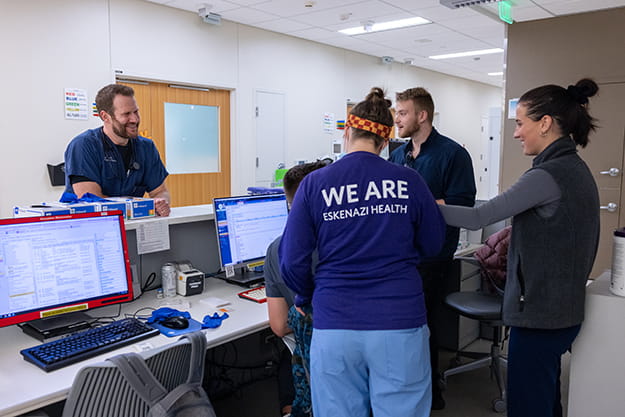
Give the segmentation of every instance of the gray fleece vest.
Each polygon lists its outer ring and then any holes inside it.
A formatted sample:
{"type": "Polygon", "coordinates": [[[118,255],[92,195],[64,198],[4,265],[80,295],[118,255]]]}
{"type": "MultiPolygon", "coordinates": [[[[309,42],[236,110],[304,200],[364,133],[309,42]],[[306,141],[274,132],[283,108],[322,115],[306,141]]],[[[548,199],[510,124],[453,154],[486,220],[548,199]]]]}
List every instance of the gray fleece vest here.
{"type": "Polygon", "coordinates": [[[504,298],[503,319],[506,325],[520,327],[544,329],[558,329],[580,324],[584,318],[585,284],[591,271],[596,255],[599,236],[599,201],[597,188],[591,172],[577,153],[576,146],[572,139],[565,137],[554,142],[533,160],[533,169],[543,169],[553,177],[561,190],[561,199],[555,214],[547,218],[541,217],[533,208],[513,217],[513,227],[508,256],[507,279],[504,298]]]}

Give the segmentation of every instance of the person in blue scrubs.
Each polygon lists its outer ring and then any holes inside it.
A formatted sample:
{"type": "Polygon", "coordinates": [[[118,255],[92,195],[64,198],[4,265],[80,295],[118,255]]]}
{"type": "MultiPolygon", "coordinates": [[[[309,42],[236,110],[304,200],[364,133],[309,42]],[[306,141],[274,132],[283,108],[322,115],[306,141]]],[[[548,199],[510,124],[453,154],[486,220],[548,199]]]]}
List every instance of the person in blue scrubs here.
{"type": "Polygon", "coordinates": [[[375,417],[429,417],[431,405],[431,371],[429,363],[429,333],[422,284],[417,266],[421,260],[439,253],[444,243],[445,224],[433,196],[424,180],[415,170],[388,162],[378,155],[388,143],[393,123],[390,104],[381,88],[373,88],[365,100],[356,105],[348,116],[344,136],[346,155],[330,165],[306,175],[296,192],[279,247],[280,269],[284,282],[296,293],[295,306],[305,307],[311,303],[314,313],[312,339],[310,349],[310,373],[314,417],[370,417],[371,411],[375,417]],[[312,267],[314,251],[318,252],[318,263],[313,273],[312,267]]]}
{"type": "Polygon", "coordinates": [[[170,195],[165,183],[168,173],[152,140],[139,136],[140,115],[138,106],[134,96],[134,90],[130,87],[118,84],[111,84],[102,88],[96,95],[96,106],[103,123],[102,127],[88,130],[75,137],[68,146],[65,152],[65,168],[66,192],[73,193],[80,197],[87,192],[102,197],[132,196],[143,197],[146,192],[155,200],[156,213],[160,216],[168,216],[170,212],[170,195]]]}

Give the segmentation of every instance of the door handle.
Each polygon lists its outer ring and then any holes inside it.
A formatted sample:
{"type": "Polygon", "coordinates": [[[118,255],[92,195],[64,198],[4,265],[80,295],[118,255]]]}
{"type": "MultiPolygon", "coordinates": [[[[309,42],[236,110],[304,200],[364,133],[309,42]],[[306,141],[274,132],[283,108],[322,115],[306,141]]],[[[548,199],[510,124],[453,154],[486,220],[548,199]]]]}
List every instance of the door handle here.
{"type": "Polygon", "coordinates": [[[600,206],[600,209],[606,210],[610,212],[614,212],[617,210],[618,206],[616,203],[612,202],[611,202],[604,206],[600,206]]]}
{"type": "Polygon", "coordinates": [[[609,175],[613,177],[615,177],[619,175],[620,174],[620,170],[617,168],[613,167],[606,171],[601,171],[600,174],[605,175],[609,175]]]}

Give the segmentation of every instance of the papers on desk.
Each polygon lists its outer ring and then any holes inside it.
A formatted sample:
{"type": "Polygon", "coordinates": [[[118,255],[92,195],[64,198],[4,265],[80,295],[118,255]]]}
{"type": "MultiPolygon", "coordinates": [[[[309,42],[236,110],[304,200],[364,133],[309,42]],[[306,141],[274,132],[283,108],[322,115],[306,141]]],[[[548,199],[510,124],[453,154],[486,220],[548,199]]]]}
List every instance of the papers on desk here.
{"type": "Polygon", "coordinates": [[[219,309],[226,306],[230,304],[230,302],[229,301],[218,298],[216,297],[211,296],[200,299],[200,302],[214,309],[219,309]]]}

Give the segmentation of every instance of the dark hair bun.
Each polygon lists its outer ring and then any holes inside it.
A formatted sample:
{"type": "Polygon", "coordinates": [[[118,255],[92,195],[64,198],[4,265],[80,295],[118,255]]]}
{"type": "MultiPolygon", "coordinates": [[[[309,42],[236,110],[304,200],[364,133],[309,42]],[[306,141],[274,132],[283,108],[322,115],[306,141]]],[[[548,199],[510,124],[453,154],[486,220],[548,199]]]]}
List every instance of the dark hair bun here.
{"type": "Polygon", "coordinates": [[[392,103],[391,101],[385,98],[385,95],[384,90],[378,87],[373,87],[369,93],[364,100],[369,101],[375,103],[381,101],[385,102],[387,107],[391,107],[392,103]]]}
{"type": "Polygon", "coordinates": [[[582,95],[586,97],[593,97],[597,93],[599,88],[597,84],[593,80],[585,78],[580,80],[576,84],[576,86],[579,90],[582,95]]]}
{"type": "Polygon", "coordinates": [[[588,98],[593,96],[597,93],[598,89],[598,85],[594,81],[590,79],[581,79],[574,86],[569,84],[567,91],[573,98],[577,103],[584,105],[588,103],[588,98]]]}

